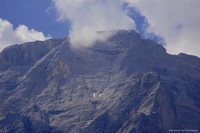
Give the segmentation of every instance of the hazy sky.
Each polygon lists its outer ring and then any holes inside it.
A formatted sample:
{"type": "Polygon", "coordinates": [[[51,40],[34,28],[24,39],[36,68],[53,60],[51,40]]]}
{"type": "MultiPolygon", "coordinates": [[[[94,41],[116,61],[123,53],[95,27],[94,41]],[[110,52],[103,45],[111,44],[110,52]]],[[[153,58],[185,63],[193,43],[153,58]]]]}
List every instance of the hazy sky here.
{"type": "Polygon", "coordinates": [[[103,36],[98,34],[96,31],[111,31],[121,29],[133,29],[140,33],[143,38],[149,38],[163,45],[169,53],[176,54],[183,52],[190,54],[196,55],[200,57],[200,0],[122,0],[0,0],[0,50],[12,44],[17,44],[29,41],[44,40],[53,37],[57,38],[59,37],[70,36],[70,41],[75,47],[84,46],[91,46],[95,40],[99,40],[103,41],[113,34],[108,34],[103,36]]]}

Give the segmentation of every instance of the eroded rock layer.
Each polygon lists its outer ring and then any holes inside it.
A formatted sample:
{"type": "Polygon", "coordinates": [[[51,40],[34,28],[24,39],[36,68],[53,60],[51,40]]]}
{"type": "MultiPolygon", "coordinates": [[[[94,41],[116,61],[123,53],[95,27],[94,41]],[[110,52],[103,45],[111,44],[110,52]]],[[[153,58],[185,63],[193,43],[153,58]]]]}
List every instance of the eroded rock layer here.
{"type": "Polygon", "coordinates": [[[122,30],[105,42],[97,42],[93,47],[77,49],[70,48],[68,37],[57,39],[51,39],[43,42],[39,41],[27,43],[20,45],[15,45],[5,48],[0,54],[0,132],[10,133],[14,132],[27,133],[45,132],[60,133],[144,133],[164,133],[174,129],[192,129],[200,132],[200,58],[193,56],[184,54],[174,55],[167,54],[165,49],[160,45],[150,40],[143,39],[133,30],[128,31],[122,30]]]}

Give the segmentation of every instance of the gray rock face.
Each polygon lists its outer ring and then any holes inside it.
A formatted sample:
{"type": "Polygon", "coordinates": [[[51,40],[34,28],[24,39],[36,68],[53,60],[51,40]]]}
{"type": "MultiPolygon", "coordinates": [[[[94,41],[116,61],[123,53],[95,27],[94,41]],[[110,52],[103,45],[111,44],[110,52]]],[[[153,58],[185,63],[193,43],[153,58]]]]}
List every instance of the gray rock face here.
{"type": "Polygon", "coordinates": [[[188,55],[182,53],[177,56],[167,54],[165,49],[160,45],[150,40],[143,39],[133,30],[128,31],[122,30],[105,42],[96,42],[94,46],[90,48],[74,49],[69,46],[69,38],[56,39],[52,39],[42,42],[38,41],[19,45],[14,45],[6,48],[0,54],[0,132],[11,133],[15,132],[26,133],[66,133],[64,132],[76,133],[166,133],[172,130],[186,130],[190,129],[200,132],[200,58],[188,55]]]}

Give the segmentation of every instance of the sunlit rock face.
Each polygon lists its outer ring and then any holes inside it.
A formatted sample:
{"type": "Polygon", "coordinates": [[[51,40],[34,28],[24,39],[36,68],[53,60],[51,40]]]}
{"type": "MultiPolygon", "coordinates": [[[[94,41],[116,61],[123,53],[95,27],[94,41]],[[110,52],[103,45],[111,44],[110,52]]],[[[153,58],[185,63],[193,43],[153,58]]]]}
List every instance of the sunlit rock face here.
{"type": "Polygon", "coordinates": [[[15,132],[34,133],[38,132],[45,133],[104,133],[142,133],[166,133],[175,129],[179,130],[190,129],[200,131],[200,58],[184,54],[174,55],[167,54],[163,46],[156,43],[150,40],[142,39],[139,34],[132,30],[120,30],[105,42],[96,42],[92,47],[88,48],[75,49],[70,46],[68,37],[57,39],[52,39],[45,41],[39,41],[27,43],[20,45],[15,45],[5,48],[0,54],[0,132],[10,133],[15,132]]]}

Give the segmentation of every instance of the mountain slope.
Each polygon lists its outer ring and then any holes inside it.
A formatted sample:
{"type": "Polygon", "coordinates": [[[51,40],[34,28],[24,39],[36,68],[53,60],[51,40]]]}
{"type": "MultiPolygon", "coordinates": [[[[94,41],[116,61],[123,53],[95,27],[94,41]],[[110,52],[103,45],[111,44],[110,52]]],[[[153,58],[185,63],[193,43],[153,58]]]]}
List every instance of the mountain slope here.
{"type": "Polygon", "coordinates": [[[200,131],[200,58],[188,55],[182,53],[176,56],[167,54],[165,49],[160,45],[150,40],[143,39],[134,31],[122,30],[105,42],[96,42],[94,46],[90,48],[74,49],[69,47],[69,37],[58,39],[51,39],[43,42],[39,41],[11,46],[3,50],[0,55],[0,132],[56,132],[72,132],[77,133],[81,132],[92,133],[109,133],[146,132],[151,133],[167,132],[173,129],[191,129],[200,131]]]}

